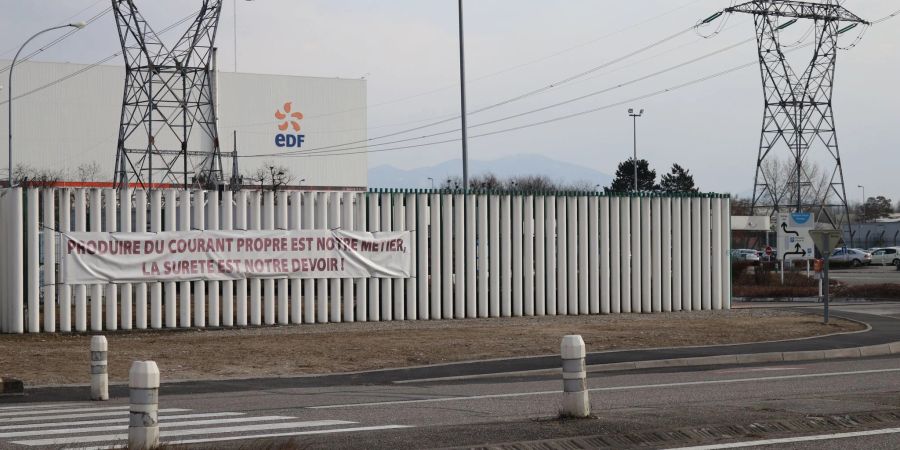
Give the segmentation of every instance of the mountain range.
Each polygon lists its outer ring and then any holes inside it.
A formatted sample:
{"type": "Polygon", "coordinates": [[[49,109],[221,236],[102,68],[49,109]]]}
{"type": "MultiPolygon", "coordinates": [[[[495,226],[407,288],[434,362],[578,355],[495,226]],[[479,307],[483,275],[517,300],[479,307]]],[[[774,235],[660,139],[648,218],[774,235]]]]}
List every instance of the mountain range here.
{"type": "MultiPolygon", "coordinates": [[[[505,157],[489,161],[469,160],[470,177],[491,173],[502,179],[518,176],[535,175],[543,175],[561,184],[582,183],[598,184],[602,187],[608,186],[612,180],[611,176],[593,169],[534,154],[525,154],[505,157]]],[[[434,184],[437,188],[450,177],[457,177],[461,175],[461,160],[457,159],[440,163],[432,166],[409,169],[402,169],[389,165],[381,165],[368,170],[369,188],[431,188],[430,178],[434,178],[434,184]]]]}

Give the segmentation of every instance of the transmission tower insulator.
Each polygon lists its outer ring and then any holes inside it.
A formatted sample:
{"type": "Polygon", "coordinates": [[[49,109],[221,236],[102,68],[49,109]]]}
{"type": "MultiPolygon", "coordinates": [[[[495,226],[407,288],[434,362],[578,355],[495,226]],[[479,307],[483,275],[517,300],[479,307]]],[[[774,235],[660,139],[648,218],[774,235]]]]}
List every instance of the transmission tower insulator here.
{"type": "Polygon", "coordinates": [[[223,174],[218,135],[213,87],[213,48],[223,0],[204,0],[196,17],[175,45],[169,48],[153,30],[138,10],[134,0],[111,0],[124,57],[126,74],[115,168],[115,183],[121,187],[131,185],[149,189],[162,184],[211,188],[222,184],[223,174]]]}
{"type": "Polygon", "coordinates": [[[765,109],[756,172],[751,214],[795,211],[816,212],[820,219],[839,229],[845,224],[850,227],[849,211],[832,104],[833,87],[840,27],[852,23],[867,23],[835,1],[820,3],[771,0],[756,0],[725,9],[731,13],[748,13],[754,16],[765,100],[765,109]],[[796,72],[786,59],[779,37],[786,21],[813,20],[815,34],[812,59],[802,72],[796,72]],[[780,183],[765,169],[767,159],[777,158],[779,154],[789,154],[792,167],[787,181],[780,183]],[[810,157],[828,161],[821,173],[812,173],[810,157]]]}

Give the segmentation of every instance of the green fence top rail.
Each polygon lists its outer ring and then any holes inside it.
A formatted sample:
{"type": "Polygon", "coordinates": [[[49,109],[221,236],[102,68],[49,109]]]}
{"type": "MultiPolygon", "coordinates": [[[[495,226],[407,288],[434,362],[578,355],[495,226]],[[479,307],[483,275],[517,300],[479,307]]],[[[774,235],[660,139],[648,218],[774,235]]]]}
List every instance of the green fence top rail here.
{"type": "Polygon", "coordinates": [[[718,198],[726,199],[731,197],[730,194],[695,192],[657,192],[653,191],[633,192],[589,191],[528,191],[493,189],[471,189],[467,192],[462,189],[448,189],[376,188],[369,188],[368,194],[404,194],[427,195],[498,195],[544,197],[550,196],[563,197],[607,197],[630,198],[670,198],[674,199],[697,198],[707,198],[711,199],[718,198]]]}

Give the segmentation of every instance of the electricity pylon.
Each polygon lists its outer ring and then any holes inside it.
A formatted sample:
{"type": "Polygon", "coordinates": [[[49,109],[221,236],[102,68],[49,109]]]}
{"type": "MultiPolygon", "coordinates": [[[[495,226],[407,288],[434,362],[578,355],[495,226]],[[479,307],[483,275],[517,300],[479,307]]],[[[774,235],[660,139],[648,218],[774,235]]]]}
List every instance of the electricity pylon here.
{"type": "Polygon", "coordinates": [[[223,175],[213,88],[214,42],[223,0],[204,0],[195,19],[173,47],[167,47],[139,12],[133,0],[111,0],[125,61],[126,76],[115,168],[115,182],[120,188],[132,184],[146,189],[162,184],[205,187],[219,186],[223,180],[223,175]],[[191,133],[199,127],[199,133],[191,133]]]}
{"type": "Polygon", "coordinates": [[[833,110],[832,99],[839,35],[861,24],[869,24],[833,0],[820,3],[780,0],[756,0],[725,9],[729,13],[746,13],[754,16],[765,100],[765,110],[758,156],[751,213],[762,210],[769,214],[792,211],[818,212],[820,220],[828,222],[839,230],[845,223],[850,226],[849,211],[833,110]],[[787,62],[779,32],[800,20],[811,20],[814,34],[812,60],[799,76],[787,62]],[[792,167],[790,174],[780,185],[763,166],[767,158],[776,158],[779,151],[791,154],[792,167]],[[821,176],[811,172],[807,158],[813,155],[828,160],[821,176]]]}

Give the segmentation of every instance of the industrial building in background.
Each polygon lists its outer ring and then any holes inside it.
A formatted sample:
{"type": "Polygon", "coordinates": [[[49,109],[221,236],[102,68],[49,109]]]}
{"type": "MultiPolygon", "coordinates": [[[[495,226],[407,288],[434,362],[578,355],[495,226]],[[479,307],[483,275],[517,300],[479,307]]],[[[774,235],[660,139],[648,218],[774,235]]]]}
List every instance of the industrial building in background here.
{"type": "MultiPolygon", "coordinates": [[[[240,154],[238,175],[244,175],[244,185],[259,184],[252,175],[273,166],[285,172],[283,183],[293,187],[361,190],[367,187],[368,160],[365,152],[342,155],[321,153],[307,157],[304,151],[325,147],[332,148],[341,144],[366,142],[367,136],[367,97],[365,80],[222,72],[212,73],[216,93],[220,147],[229,151],[237,147],[240,154]],[[290,152],[293,156],[279,157],[290,152]]],[[[48,179],[65,186],[112,187],[125,81],[122,65],[90,65],[28,61],[17,64],[14,111],[15,153],[15,179],[48,179]]],[[[0,141],[0,173],[6,174],[7,140],[0,141]]],[[[223,180],[231,180],[234,163],[226,156],[223,160],[223,180]]],[[[0,108],[0,134],[6,135],[6,106],[0,108]]],[[[8,65],[9,61],[0,60],[0,67],[8,65]]],[[[181,183],[169,183],[180,188],[181,183]]]]}
{"type": "MultiPolygon", "coordinates": [[[[225,184],[215,107],[212,74],[214,67],[214,44],[223,0],[203,1],[197,16],[172,48],[167,46],[148,23],[132,0],[113,0],[112,4],[125,64],[125,84],[115,166],[115,183],[120,186],[134,185],[145,189],[157,183],[209,188],[225,184]]],[[[238,180],[235,176],[228,184],[238,186],[238,180]]]]}
{"type": "Polygon", "coordinates": [[[817,213],[821,222],[827,222],[839,230],[845,225],[850,226],[849,212],[832,105],[832,97],[839,36],[861,24],[869,24],[843,7],[836,0],[817,3],[779,0],[769,1],[756,0],[725,9],[725,13],[746,13],[754,15],[765,99],[765,113],[758,156],[751,215],[793,211],[817,213]],[[811,61],[802,73],[795,72],[786,58],[786,45],[781,42],[781,31],[802,19],[812,20],[813,52],[811,61]],[[765,168],[766,159],[775,159],[782,150],[790,153],[792,166],[788,178],[779,184],[765,168]],[[816,157],[827,160],[823,174],[816,176],[812,173],[810,159],[816,157]]]}

